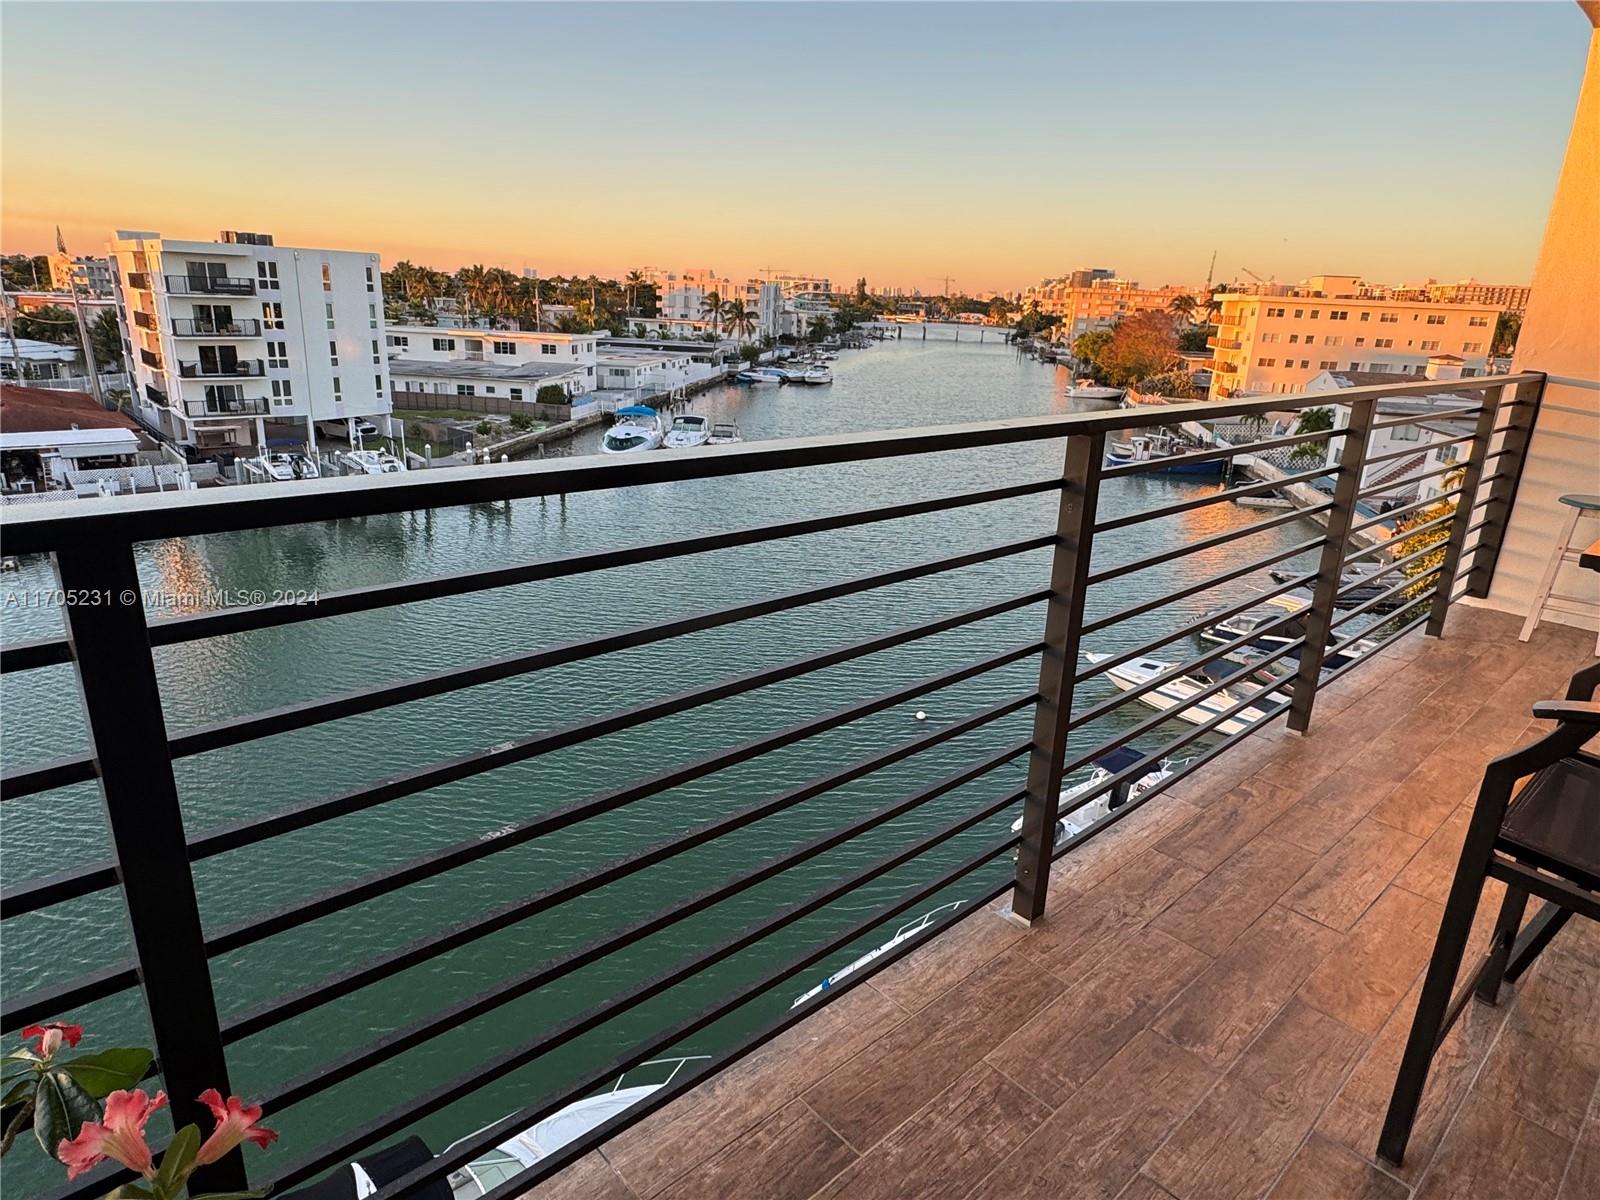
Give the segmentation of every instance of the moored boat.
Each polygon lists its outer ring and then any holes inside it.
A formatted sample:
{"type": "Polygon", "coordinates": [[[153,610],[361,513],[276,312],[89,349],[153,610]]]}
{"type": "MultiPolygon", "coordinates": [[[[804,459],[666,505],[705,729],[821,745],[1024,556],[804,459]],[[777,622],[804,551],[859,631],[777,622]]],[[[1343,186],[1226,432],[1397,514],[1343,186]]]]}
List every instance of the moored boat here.
{"type": "Polygon", "coordinates": [[[359,449],[347,452],[342,456],[344,462],[354,469],[356,473],[374,475],[404,472],[407,468],[398,458],[384,451],[378,450],[359,449]]]}
{"type": "Polygon", "coordinates": [[[1066,395],[1070,399],[1085,403],[1108,407],[1115,407],[1123,405],[1126,393],[1125,389],[1095,385],[1091,379],[1079,378],[1067,390],[1066,395]]]}
{"type": "Polygon", "coordinates": [[[784,376],[776,368],[751,368],[738,372],[735,376],[736,381],[754,385],[774,385],[784,383],[784,376]]]}
{"type": "MultiPolygon", "coordinates": [[[[1171,712],[1190,723],[1205,724],[1245,699],[1222,687],[1201,698],[1201,694],[1222,680],[1203,668],[1198,668],[1139,695],[1136,699],[1152,708],[1171,712]]],[[[1177,664],[1146,658],[1138,658],[1109,669],[1105,674],[1117,688],[1131,691],[1172,670],[1177,664]]],[[[1251,702],[1213,727],[1214,732],[1225,735],[1240,733],[1266,718],[1271,707],[1287,702],[1287,698],[1274,691],[1251,697],[1251,702]]],[[[1085,656],[1092,665],[1113,657],[1108,654],[1091,652],[1085,656]]]]}
{"type": "MultiPolygon", "coordinates": [[[[1053,846],[1058,848],[1075,835],[1087,829],[1158,785],[1191,760],[1162,760],[1144,775],[1121,782],[1080,807],[1072,809],[1072,801],[1101,787],[1113,777],[1145,760],[1147,755],[1135,747],[1123,746],[1095,758],[1093,771],[1087,779],[1059,792],[1058,810],[1068,810],[1057,820],[1053,846]]],[[[1023,820],[1020,816],[1011,826],[1012,832],[1020,832],[1023,820]]]]}
{"type": "Polygon", "coordinates": [[[706,444],[711,445],[722,445],[739,443],[743,441],[739,426],[734,423],[716,423],[711,428],[706,444]]]}
{"type": "Polygon", "coordinates": [[[952,912],[960,908],[965,901],[955,901],[935,908],[913,921],[901,926],[888,941],[848,964],[796,998],[791,1004],[792,1009],[818,995],[894,948],[924,932],[940,914],[952,912]]]}
{"type": "Polygon", "coordinates": [[[705,416],[697,414],[683,414],[676,417],[671,427],[665,435],[664,444],[666,448],[690,448],[706,445],[710,437],[710,428],[708,420],[705,416]]]}
{"type": "Polygon", "coordinates": [[[622,454],[653,450],[662,447],[664,436],[659,416],[654,409],[644,406],[630,406],[617,409],[615,423],[602,437],[600,451],[606,454],[622,454]]]}
{"type": "Polygon", "coordinates": [[[1104,466],[1121,466],[1136,463],[1154,463],[1152,470],[1163,473],[1215,477],[1225,473],[1227,459],[1214,459],[1198,462],[1188,460],[1189,455],[1205,451],[1207,447],[1186,442],[1166,432],[1132,436],[1127,442],[1112,442],[1104,460],[1104,466]]]}
{"type": "Polygon", "coordinates": [[[820,385],[831,384],[833,380],[832,372],[826,366],[819,364],[807,368],[804,372],[802,380],[806,385],[820,385]]]}

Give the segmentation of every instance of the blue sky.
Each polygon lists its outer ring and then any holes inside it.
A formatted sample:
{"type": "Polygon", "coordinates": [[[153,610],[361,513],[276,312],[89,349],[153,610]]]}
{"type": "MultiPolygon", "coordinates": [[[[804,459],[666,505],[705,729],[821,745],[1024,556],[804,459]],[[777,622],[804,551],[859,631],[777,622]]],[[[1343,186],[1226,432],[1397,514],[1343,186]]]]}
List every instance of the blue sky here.
{"type": "Polygon", "coordinates": [[[93,250],[119,225],[196,236],[224,227],[271,229],[282,241],[355,247],[450,267],[472,261],[610,273],[646,263],[744,273],[766,265],[918,287],[948,273],[964,288],[1010,287],[1078,265],[1106,265],[1151,283],[1201,280],[1213,248],[1223,278],[1244,266],[1285,279],[1328,269],[1392,279],[1473,275],[1526,281],[1531,270],[1581,78],[1588,24],[1574,3],[1192,4],[17,4],[3,5],[3,227],[5,249],[42,249],[58,222],[74,244],[93,250]],[[77,50],[94,69],[70,71],[77,50]]]}

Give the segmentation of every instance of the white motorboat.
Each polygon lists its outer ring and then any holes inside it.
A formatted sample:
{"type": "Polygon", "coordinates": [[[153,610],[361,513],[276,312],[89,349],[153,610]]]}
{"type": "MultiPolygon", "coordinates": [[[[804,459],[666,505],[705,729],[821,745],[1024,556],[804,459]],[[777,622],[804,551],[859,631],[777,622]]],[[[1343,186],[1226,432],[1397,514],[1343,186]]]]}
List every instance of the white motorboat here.
{"type": "Polygon", "coordinates": [[[667,1085],[689,1062],[703,1060],[709,1056],[687,1056],[683,1058],[652,1060],[619,1077],[610,1090],[568,1105],[450,1174],[448,1181],[453,1200],[477,1200],[571,1142],[667,1085]],[[627,1075],[662,1075],[660,1068],[670,1068],[663,1079],[628,1085],[627,1075]]]}
{"type": "Polygon", "coordinates": [[[1121,405],[1125,395],[1125,389],[1095,385],[1091,379],[1081,378],[1067,389],[1067,395],[1070,399],[1112,407],[1121,405]]]}
{"type": "Polygon", "coordinates": [[[741,443],[743,439],[738,425],[733,423],[717,423],[712,426],[706,444],[711,445],[721,445],[741,443]]]}
{"type": "Polygon", "coordinates": [[[954,901],[931,910],[919,918],[899,928],[890,940],[850,963],[798,997],[791,1003],[791,1009],[813,998],[894,948],[926,931],[940,914],[956,911],[965,901],[954,901]]]}
{"type": "Polygon", "coordinates": [[[816,365],[807,368],[804,372],[802,379],[806,385],[824,385],[833,383],[833,377],[830,369],[823,365],[816,365]]]}
{"type": "Polygon", "coordinates": [[[385,451],[360,449],[349,451],[343,455],[343,461],[360,474],[376,475],[404,472],[407,468],[399,459],[385,451]]]}
{"type": "MultiPolygon", "coordinates": [[[[1190,760],[1163,760],[1147,773],[1107,789],[1087,803],[1063,815],[1057,820],[1053,845],[1057,849],[1072,837],[1097,823],[1162,782],[1190,760]]],[[[1146,756],[1136,748],[1125,745],[1094,759],[1094,768],[1088,778],[1060,792],[1058,806],[1062,811],[1071,808],[1074,800],[1099,788],[1115,775],[1143,761],[1146,756]]],[[[1023,818],[1019,816],[1010,827],[1014,833],[1021,831],[1023,818]]]]}
{"type": "Polygon", "coordinates": [[[705,416],[696,414],[684,414],[677,417],[665,436],[664,442],[665,448],[691,448],[705,445],[709,441],[711,432],[708,420],[705,416]]]}
{"type": "MultiPolygon", "coordinates": [[[[1194,724],[1205,724],[1245,699],[1224,686],[1199,699],[1193,698],[1221,681],[1202,668],[1179,676],[1136,697],[1140,702],[1162,711],[1175,711],[1175,715],[1194,724]]],[[[1137,658],[1106,671],[1112,683],[1123,691],[1130,691],[1173,669],[1177,664],[1146,658],[1137,658]]],[[[1250,703],[1213,727],[1214,732],[1226,735],[1240,733],[1268,716],[1267,708],[1287,701],[1287,697],[1275,692],[1253,696],[1250,703]]],[[[1112,658],[1109,654],[1091,652],[1085,656],[1092,665],[1112,658]]]]}
{"type": "Polygon", "coordinates": [[[787,375],[775,368],[751,368],[737,373],[735,377],[736,381],[754,385],[774,385],[784,383],[787,375]]]}
{"type": "Polygon", "coordinates": [[[302,454],[283,452],[273,452],[260,456],[256,461],[262,470],[274,481],[288,481],[319,478],[320,471],[315,461],[302,454]]]}
{"type": "MultiPolygon", "coordinates": [[[[1201,630],[1198,636],[1202,641],[1220,645],[1251,634],[1250,640],[1225,656],[1228,660],[1248,665],[1307,636],[1303,613],[1310,608],[1310,601],[1292,593],[1272,597],[1240,613],[1221,619],[1201,630]]],[[[1367,639],[1348,639],[1329,632],[1329,650],[1323,665],[1328,669],[1341,668],[1374,651],[1376,644],[1367,639]]],[[[1291,653],[1278,660],[1292,667],[1298,663],[1298,654],[1291,653]]]]}
{"type": "Polygon", "coordinates": [[[602,453],[619,454],[639,452],[657,449],[663,445],[664,437],[659,416],[654,409],[644,406],[620,407],[616,412],[616,422],[603,436],[600,448],[602,453]]]}

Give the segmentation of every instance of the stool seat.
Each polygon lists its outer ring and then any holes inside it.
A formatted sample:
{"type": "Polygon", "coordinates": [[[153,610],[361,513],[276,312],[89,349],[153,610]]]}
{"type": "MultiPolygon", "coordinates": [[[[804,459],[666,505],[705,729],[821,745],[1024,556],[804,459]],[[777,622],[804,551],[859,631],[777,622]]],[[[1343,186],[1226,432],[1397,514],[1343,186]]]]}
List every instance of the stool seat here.
{"type": "Polygon", "coordinates": [[[1564,868],[1578,872],[1586,881],[1600,887],[1600,759],[1580,753],[1540,770],[1509,804],[1500,834],[1504,842],[1544,869],[1559,871],[1564,868]]]}
{"type": "Polygon", "coordinates": [[[1600,511],[1600,495],[1586,494],[1567,494],[1559,498],[1560,503],[1585,511],[1600,511]]]}

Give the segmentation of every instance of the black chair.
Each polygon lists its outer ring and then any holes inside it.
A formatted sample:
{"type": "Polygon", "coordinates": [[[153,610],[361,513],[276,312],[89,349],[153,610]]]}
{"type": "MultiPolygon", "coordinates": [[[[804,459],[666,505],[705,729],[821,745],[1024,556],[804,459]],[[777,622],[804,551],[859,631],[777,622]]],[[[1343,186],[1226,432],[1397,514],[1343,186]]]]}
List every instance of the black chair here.
{"type": "Polygon", "coordinates": [[[1600,732],[1600,704],[1592,700],[1600,684],[1600,662],[1573,675],[1565,701],[1542,701],[1533,707],[1534,717],[1557,722],[1555,728],[1532,744],[1495,759],[1485,771],[1379,1141],[1378,1154],[1392,1165],[1401,1164],[1434,1054],[1472,995],[1491,1005],[1497,1003],[1503,980],[1517,981],[1574,912],[1600,922],[1600,757],[1581,748],[1600,732]],[[1451,995],[1486,879],[1493,877],[1508,885],[1487,955],[1459,991],[1451,995]],[[1520,926],[1530,895],[1547,902],[1524,929],[1520,926]],[[1517,782],[1532,777],[1513,798],[1517,782]]]}

